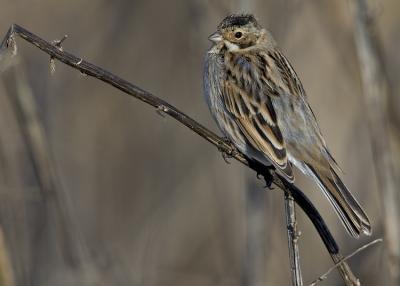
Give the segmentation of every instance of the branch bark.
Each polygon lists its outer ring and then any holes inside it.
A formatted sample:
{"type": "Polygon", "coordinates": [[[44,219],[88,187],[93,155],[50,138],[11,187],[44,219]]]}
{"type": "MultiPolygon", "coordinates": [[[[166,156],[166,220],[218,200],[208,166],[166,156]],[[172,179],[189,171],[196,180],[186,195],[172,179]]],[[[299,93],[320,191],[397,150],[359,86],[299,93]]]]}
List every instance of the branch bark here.
{"type": "Polygon", "coordinates": [[[390,133],[387,102],[389,97],[389,88],[387,79],[380,50],[378,35],[376,29],[374,18],[365,0],[351,0],[350,5],[353,13],[354,35],[360,67],[364,99],[367,112],[365,112],[369,128],[374,161],[374,165],[379,185],[382,192],[382,208],[384,213],[383,220],[386,242],[386,248],[392,285],[400,285],[400,213],[399,208],[400,202],[393,162],[394,155],[391,149],[389,138],[390,133]]]}
{"type": "MultiPolygon", "coordinates": [[[[285,192],[285,196],[292,197],[308,216],[317,230],[334,262],[339,263],[343,257],[339,254],[339,249],[334,239],[321,216],[314,206],[307,198],[302,191],[292,184],[287,182],[276,173],[272,172],[263,165],[257,162],[251,161],[238,151],[230,144],[170,104],[163,100],[119,77],[107,71],[84,60],[64,51],[61,46],[52,44],[44,40],[20,26],[13,24],[10,28],[0,47],[0,66],[4,64],[7,60],[6,51],[8,47],[12,48],[12,54],[16,53],[16,46],[14,36],[18,36],[37,47],[49,55],[52,59],[56,59],[78,70],[82,73],[96,78],[154,107],[160,112],[170,116],[202,137],[218,148],[222,152],[242,163],[264,177],[268,185],[273,183],[285,192]]],[[[346,285],[359,285],[358,281],[347,264],[342,263],[339,269],[346,285]]],[[[296,225],[294,210],[294,204],[292,200],[287,200],[288,204],[287,218],[289,223],[287,228],[290,229],[292,225],[296,225]],[[293,207],[290,205],[290,201],[293,203],[293,207]]],[[[289,234],[289,244],[293,245],[292,265],[299,265],[298,260],[296,263],[297,241],[292,240],[296,237],[289,234]]],[[[300,273],[299,268],[297,273],[300,273]]]]}
{"type": "Polygon", "coordinates": [[[300,256],[299,251],[298,240],[300,233],[297,228],[297,224],[295,208],[295,203],[293,197],[290,193],[286,192],[285,191],[284,196],[287,230],[288,240],[289,256],[291,272],[292,276],[292,285],[302,286],[303,282],[302,277],[300,265],[300,256]]]}

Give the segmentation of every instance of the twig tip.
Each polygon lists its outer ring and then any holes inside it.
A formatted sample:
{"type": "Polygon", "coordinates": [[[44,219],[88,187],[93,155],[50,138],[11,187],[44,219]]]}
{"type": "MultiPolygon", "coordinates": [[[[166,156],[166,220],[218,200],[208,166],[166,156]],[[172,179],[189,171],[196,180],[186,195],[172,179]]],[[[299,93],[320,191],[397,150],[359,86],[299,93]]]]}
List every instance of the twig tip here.
{"type": "MultiPolygon", "coordinates": [[[[330,268],[323,274],[311,283],[310,286],[314,286],[323,281],[327,279],[328,275],[335,269],[342,265],[344,263],[349,259],[358,253],[375,244],[378,243],[382,242],[383,240],[382,238],[378,238],[358,248],[350,254],[342,259],[330,268]]],[[[361,284],[358,278],[356,282],[358,286],[361,285],[361,284]]]]}

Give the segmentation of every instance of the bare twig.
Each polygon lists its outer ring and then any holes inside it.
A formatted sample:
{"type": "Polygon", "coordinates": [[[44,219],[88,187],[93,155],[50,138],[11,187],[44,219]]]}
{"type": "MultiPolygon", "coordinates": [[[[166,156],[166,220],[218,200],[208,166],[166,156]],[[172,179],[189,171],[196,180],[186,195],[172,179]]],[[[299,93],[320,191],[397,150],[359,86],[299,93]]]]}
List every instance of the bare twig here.
{"type": "Polygon", "coordinates": [[[392,161],[394,157],[389,140],[390,131],[388,114],[389,112],[387,104],[389,96],[389,88],[387,79],[380,50],[379,41],[373,17],[365,0],[351,0],[350,4],[353,13],[354,31],[354,36],[359,60],[363,89],[364,98],[367,111],[366,114],[369,127],[375,168],[379,185],[382,192],[382,207],[384,214],[383,219],[389,265],[392,285],[400,285],[400,213],[399,208],[400,200],[392,161]]]}
{"type": "MultiPolygon", "coordinates": [[[[339,262],[341,258],[338,247],[328,228],[319,213],[303,193],[294,185],[287,182],[273,171],[272,175],[265,166],[257,162],[252,161],[247,158],[241,153],[236,151],[236,148],[179,110],[165,101],[136,86],[125,80],[107,71],[84,60],[62,50],[50,43],[33,34],[20,26],[13,24],[7,34],[0,47],[0,66],[2,63],[1,50],[7,49],[8,45],[9,39],[17,35],[28,42],[34,45],[52,57],[78,70],[84,74],[95,77],[140,100],[154,107],[159,111],[172,117],[208,141],[215,146],[222,152],[228,155],[257,172],[264,177],[268,185],[273,183],[293,197],[296,202],[308,216],[317,230],[327,249],[335,263],[339,262]]],[[[346,285],[357,285],[355,277],[346,263],[344,263],[339,268],[345,281],[346,285]]]]}
{"type": "Polygon", "coordinates": [[[378,243],[382,242],[384,240],[381,238],[379,238],[360,247],[353,252],[342,259],[337,263],[326,271],[326,272],[311,283],[310,286],[314,286],[318,284],[320,282],[328,278],[326,277],[335,269],[341,265],[346,261],[358,253],[375,244],[378,243]]]}
{"type": "Polygon", "coordinates": [[[294,200],[290,193],[286,192],[284,194],[284,198],[286,214],[286,219],[288,239],[289,256],[290,260],[290,265],[292,277],[292,284],[298,286],[302,286],[303,282],[302,277],[300,265],[300,256],[299,252],[298,239],[301,233],[297,229],[297,225],[294,200]]]}

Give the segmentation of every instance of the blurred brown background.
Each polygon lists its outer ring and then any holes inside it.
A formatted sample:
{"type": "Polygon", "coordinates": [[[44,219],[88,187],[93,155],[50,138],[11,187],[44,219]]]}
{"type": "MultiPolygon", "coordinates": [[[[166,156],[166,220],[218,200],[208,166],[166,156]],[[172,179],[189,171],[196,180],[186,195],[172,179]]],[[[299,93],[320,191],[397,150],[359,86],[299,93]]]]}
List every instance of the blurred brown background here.
{"type": "MultiPolygon", "coordinates": [[[[279,190],[263,191],[263,181],[257,180],[255,174],[234,161],[228,166],[217,150],[198,136],[169,118],[162,117],[151,108],[94,79],[80,75],[77,71],[58,63],[54,75],[49,74],[49,56],[17,38],[20,78],[36,100],[58,179],[56,188],[63,191],[60,201],[52,206],[53,195],[40,192],[35,169],[10,100],[12,90],[5,81],[0,82],[0,223],[11,264],[8,271],[14,278],[15,285],[203,285],[289,285],[290,277],[282,195],[279,190]],[[60,225],[60,205],[72,225],[60,225]]],[[[382,237],[381,202],[375,176],[361,90],[359,67],[354,44],[352,21],[347,1],[295,0],[212,1],[202,0],[140,1],[99,1],[0,0],[0,34],[4,36],[11,23],[17,23],[48,40],[58,39],[68,33],[64,49],[121,76],[168,101],[211,129],[217,131],[202,96],[202,59],[209,45],[207,39],[224,16],[231,12],[254,12],[262,24],[270,29],[302,80],[329,147],[345,173],[344,180],[365,208],[373,223],[373,237],[382,237]]],[[[372,3],[379,27],[390,82],[395,93],[399,91],[400,57],[399,0],[381,0],[372,3]]],[[[299,210],[300,246],[303,275],[306,285],[324,272],[333,264],[309,220],[299,210]]],[[[313,183],[298,173],[297,182],[317,206],[346,255],[372,238],[353,239],[348,236],[329,204],[313,183]]],[[[349,263],[364,285],[386,285],[388,272],[381,244],[353,257],[349,263]]],[[[398,98],[392,98],[392,121],[400,123],[398,98]]],[[[343,285],[339,275],[334,271],[322,285],[343,285]]]]}

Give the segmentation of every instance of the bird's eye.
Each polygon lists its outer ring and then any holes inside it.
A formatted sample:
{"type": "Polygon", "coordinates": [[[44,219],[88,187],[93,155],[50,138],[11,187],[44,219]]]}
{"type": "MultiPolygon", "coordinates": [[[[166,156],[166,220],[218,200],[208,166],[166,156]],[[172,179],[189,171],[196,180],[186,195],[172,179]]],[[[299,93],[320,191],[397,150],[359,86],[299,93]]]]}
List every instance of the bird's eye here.
{"type": "Polygon", "coordinates": [[[242,36],[242,32],[237,32],[234,34],[235,38],[240,39],[242,36]]]}

